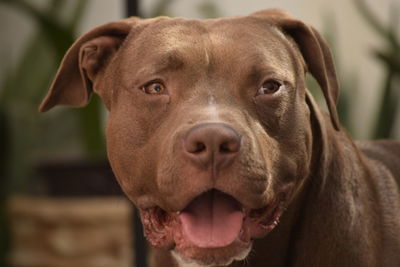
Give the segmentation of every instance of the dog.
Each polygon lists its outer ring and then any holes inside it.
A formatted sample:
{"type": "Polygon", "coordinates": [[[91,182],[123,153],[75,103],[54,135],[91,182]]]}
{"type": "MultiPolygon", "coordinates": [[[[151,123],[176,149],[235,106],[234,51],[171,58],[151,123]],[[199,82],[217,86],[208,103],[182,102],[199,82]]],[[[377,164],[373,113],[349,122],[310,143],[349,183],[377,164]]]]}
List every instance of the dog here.
{"type": "Polygon", "coordinates": [[[151,19],[129,18],[98,27],[80,37],[67,52],[46,97],[39,108],[44,112],[58,105],[81,107],[87,104],[93,91],[99,95],[109,112],[106,129],[108,157],[121,188],[138,208],[147,239],[154,248],[150,266],[243,266],[243,261],[249,266],[400,266],[400,197],[398,184],[400,175],[400,143],[392,141],[354,142],[340,125],[336,108],[339,91],[332,55],[326,43],[315,29],[279,10],[273,9],[258,12],[247,16],[205,20],[160,17],[151,19]],[[327,104],[328,112],[319,109],[306,87],[305,78],[309,72],[319,84],[327,104]]]}

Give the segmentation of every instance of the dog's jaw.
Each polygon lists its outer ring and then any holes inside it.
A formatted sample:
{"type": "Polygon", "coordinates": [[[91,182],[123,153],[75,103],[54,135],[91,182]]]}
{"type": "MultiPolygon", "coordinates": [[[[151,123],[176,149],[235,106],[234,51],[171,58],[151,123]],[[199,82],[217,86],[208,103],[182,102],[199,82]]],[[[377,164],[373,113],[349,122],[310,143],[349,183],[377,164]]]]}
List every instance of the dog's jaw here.
{"type": "Polygon", "coordinates": [[[223,266],[230,264],[235,260],[241,260],[245,258],[250,250],[253,238],[259,238],[265,236],[275,228],[278,224],[283,211],[284,200],[282,196],[278,195],[270,204],[263,208],[259,209],[251,209],[243,207],[236,199],[223,193],[212,190],[194,198],[182,212],[167,212],[158,207],[145,210],[141,210],[141,216],[147,238],[152,245],[169,249],[173,249],[174,253],[178,255],[182,264],[200,264],[200,266],[214,265],[223,266]],[[205,223],[216,224],[212,226],[205,226],[195,221],[202,213],[207,206],[214,206],[214,210],[210,212],[222,211],[221,215],[224,219],[224,222],[211,220],[219,214],[210,215],[210,221],[205,223]],[[218,232],[214,240],[207,240],[208,234],[213,235],[211,231],[216,229],[223,232],[228,231],[222,237],[218,232]],[[210,197],[216,199],[221,203],[214,203],[210,202],[210,197]],[[201,232],[206,236],[198,236],[197,230],[201,232]],[[231,228],[229,230],[223,229],[225,227],[231,228]],[[223,215],[224,212],[229,214],[223,215]]]}

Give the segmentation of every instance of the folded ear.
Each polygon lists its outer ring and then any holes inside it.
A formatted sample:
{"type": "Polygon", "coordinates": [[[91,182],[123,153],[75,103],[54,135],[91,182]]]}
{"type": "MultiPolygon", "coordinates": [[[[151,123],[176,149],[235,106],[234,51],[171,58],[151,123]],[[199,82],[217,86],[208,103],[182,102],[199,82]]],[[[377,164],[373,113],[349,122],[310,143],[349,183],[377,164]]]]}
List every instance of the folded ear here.
{"type": "Polygon", "coordinates": [[[336,130],[340,129],[339,119],[336,108],[339,95],[339,88],[332,55],[327,44],[316,30],[302,22],[291,17],[286,12],[276,9],[257,12],[252,15],[252,16],[261,18],[266,21],[271,25],[275,25],[279,29],[285,34],[291,37],[297,44],[310,72],[318,82],[322,90],[330,113],[330,117],[333,125],[336,130]]]}
{"type": "Polygon", "coordinates": [[[84,106],[88,103],[93,90],[92,88],[97,76],[103,71],[112,57],[119,48],[134,25],[140,19],[136,18],[131,18],[120,21],[109,23],[94,29],[80,37],[69,49],[63,59],[54,79],[46,96],[42,102],[39,109],[42,113],[57,105],[68,105],[76,107],[80,107],[84,106]]]}

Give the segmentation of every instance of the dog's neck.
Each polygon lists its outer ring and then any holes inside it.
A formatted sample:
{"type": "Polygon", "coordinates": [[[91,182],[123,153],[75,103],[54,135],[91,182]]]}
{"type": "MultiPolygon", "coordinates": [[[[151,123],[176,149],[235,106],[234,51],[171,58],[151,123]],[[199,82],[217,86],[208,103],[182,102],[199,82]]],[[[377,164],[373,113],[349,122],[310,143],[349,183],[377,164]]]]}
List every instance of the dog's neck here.
{"type": "Polygon", "coordinates": [[[343,262],[350,266],[364,266],[362,261],[356,263],[355,259],[345,257],[348,252],[343,244],[351,244],[355,248],[354,255],[366,253],[370,244],[366,244],[362,239],[353,237],[369,236],[369,240],[376,240],[376,233],[370,233],[365,229],[374,229],[375,223],[372,214],[366,214],[359,211],[370,210],[374,207],[368,199],[375,196],[368,185],[371,181],[370,175],[363,166],[363,157],[349,136],[342,130],[338,132],[330,126],[329,119],[318,110],[311,113],[316,116],[312,118],[313,138],[313,154],[309,176],[306,181],[301,192],[292,203],[276,231],[271,233],[265,239],[261,240],[264,251],[269,256],[263,256],[262,262],[276,261],[270,266],[293,266],[300,263],[307,263],[307,266],[320,266],[324,262],[343,262]],[[331,229],[330,233],[325,229],[331,229]],[[339,261],[335,258],[343,258],[339,261]],[[267,252],[270,248],[272,253],[267,252]]]}

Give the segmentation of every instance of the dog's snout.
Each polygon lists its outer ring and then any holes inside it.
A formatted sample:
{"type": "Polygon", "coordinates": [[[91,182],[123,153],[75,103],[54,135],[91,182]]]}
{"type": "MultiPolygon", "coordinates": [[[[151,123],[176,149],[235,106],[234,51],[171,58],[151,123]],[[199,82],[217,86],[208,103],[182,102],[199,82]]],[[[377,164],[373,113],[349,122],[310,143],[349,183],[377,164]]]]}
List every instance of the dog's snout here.
{"type": "Polygon", "coordinates": [[[238,132],[228,125],[220,123],[208,123],[195,126],[189,130],[184,140],[184,144],[183,148],[185,156],[201,166],[208,168],[212,166],[218,168],[225,167],[231,163],[240,151],[241,143],[241,137],[238,132]]]}

